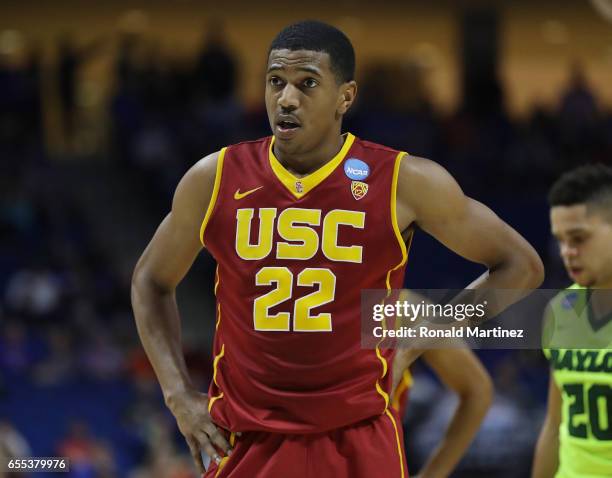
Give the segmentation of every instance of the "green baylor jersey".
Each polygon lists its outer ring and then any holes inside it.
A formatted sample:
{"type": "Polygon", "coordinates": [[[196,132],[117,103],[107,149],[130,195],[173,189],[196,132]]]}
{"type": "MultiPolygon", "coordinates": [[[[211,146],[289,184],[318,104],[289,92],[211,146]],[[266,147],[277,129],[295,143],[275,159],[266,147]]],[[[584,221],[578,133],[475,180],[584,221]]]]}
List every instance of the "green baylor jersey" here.
{"type": "Polygon", "coordinates": [[[590,303],[591,291],[575,285],[557,295],[549,304],[546,316],[543,344],[544,354],[550,363],[555,382],[561,393],[562,401],[562,414],[559,432],[559,465],[556,478],[612,478],[612,314],[598,320],[594,318],[590,303]]]}

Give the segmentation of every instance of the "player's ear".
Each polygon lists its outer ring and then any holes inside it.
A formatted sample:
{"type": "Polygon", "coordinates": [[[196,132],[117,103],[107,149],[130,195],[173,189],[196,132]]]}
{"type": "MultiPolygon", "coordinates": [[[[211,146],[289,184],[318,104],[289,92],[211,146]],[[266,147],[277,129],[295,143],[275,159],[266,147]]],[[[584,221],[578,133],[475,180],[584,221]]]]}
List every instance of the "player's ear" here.
{"type": "Polygon", "coordinates": [[[357,92],[357,84],[354,80],[347,82],[343,83],[340,89],[340,94],[338,107],[337,112],[340,116],[344,115],[349,109],[353,103],[355,99],[357,92]]]}

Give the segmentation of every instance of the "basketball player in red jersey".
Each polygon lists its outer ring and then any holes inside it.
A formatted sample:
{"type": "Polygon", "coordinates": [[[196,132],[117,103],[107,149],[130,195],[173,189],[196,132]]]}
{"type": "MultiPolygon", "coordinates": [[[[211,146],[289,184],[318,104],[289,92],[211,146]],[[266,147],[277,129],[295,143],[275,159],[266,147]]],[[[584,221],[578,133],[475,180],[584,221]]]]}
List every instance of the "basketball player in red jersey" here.
{"type": "Polygon", "coordinates": [[[360,290],[401,288],[408,251],[401,233],[417,225],[460,255],[488,266],[488,272],[473,285],[486,288],[534,288],[542,281],[543,268],[539,257],[524,239],[483,205],[466,197],[451,176],[437,164],[341,133],[342,118],[351,106],[357,92],[352,44],[342,32],[321,22],[307,21],[286,27],[272,42],[268,57],[265,98],[273,136],[227,147],[202,159],[187,172],[177,187],[169,215],[164,219],[137,264],[133,277],[132,301],[139,334],[162,388],[165,399],[202,472],[201,450],[213,458],[205,478],[407,477],[400,424],[389,406],[392,350],[368,350],[360,348],[360,290]],[[182,353],[175,289],[204,245],[218,263],[214,288],[217,300],[213,379],[207,395],[195,389],[190,381],[182,353]]]}

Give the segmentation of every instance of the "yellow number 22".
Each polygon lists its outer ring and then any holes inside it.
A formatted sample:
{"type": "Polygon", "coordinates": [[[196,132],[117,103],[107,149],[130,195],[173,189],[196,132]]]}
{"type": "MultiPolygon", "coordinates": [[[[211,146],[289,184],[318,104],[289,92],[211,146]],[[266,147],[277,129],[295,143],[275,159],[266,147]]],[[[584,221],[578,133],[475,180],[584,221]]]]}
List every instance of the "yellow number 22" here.
{"type": "MultiPolygon", "coordinates": [[[[297,286],[319,286],[317,290],[296,300],[294,304],[293,317],[293,330],[297,332],[332,332],[332,319],[330,313],[321,313],[311,316],[311,309],[333,302],[335,295],[336,277],[330,269],[324,268],[306,268],[297,275],[297,286]]],[[[270,316],[269,309],[278,305],[292,297],[293,293],[293,274],[287,267],[263,267],[256,275],[256,286],[267,286],[275,284],[276,288],[255,299],[253,308],[254,326],[255,330],[264,331],[290,331],[291,314],[287,312],[279,312],[270,316]]]]}

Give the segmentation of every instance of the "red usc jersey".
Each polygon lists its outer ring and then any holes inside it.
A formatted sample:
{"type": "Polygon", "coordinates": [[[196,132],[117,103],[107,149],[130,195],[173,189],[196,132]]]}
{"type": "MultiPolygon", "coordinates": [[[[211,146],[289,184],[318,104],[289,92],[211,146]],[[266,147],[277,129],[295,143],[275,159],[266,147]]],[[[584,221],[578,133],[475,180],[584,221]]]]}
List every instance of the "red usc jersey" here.
{"type": "Polygon", "coordinates": [[[393,351],[361,349],[360,344],[360,293],[362,289],[402,288],[407,251],[398,228],[395,211],[395,196],[399,163],[402,153],[383,146],[360,140],[347,133],[342,149],[334,158],[312,174],[301,178],[295,177],[283,167],[273,154],[273,136],[224,148],[219,156],[213,194],[200,231],[201,241],[218,262],[215,289],[217,304],[216,331],[214,345],[214,376],[209,391],[211,416],[218,425],[233,431],[251,430],[297,434],[321,432],[348,425],[385,412],[389,405],[390,361],[393,351]]]}

